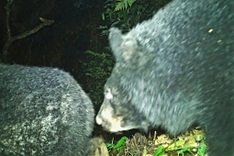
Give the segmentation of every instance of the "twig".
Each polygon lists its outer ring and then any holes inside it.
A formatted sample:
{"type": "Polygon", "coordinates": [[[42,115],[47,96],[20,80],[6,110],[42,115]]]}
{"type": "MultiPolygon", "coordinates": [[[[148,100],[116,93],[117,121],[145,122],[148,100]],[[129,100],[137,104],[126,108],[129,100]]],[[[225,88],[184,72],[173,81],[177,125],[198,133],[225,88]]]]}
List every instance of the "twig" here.
{"type": "Polygon", "coordinates": [[[28,36],[29,36],[37,32],[41,29],[46,26],[48,26],[54,23],[54,20],[48,20],[41,17],[38,19],[43,23],[41,23],[33,29],[22,33],[12,37],[11,35],[11,31],[9,22],[10,14],[10,7],[14,1],[15,0],[8,0],[6,6],[5,5],[6,15],[6,30],[7,32],[6,37],[6,41],[3,48],[3,55],[5,58],[8,54],[8,49],[12,42],[25,38],[28,36]]]}

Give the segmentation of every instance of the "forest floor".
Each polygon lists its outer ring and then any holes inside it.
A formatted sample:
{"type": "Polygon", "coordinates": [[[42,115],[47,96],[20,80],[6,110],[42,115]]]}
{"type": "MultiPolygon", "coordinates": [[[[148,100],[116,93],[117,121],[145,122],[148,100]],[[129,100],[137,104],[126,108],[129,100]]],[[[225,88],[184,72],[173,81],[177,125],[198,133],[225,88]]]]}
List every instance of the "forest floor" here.
{"type": "Polygon", "coordinates": [[[207,156],[206,151],[207,151],[207,147],[205,143],[205,139],[204,132],[198,128],[197,128],[190,130],[178,136],[173,138],[166,134],[159,134],[159,136],[155,130],[151,133],[147,135],[138,132],[129,137],[130,136],[121,136],[123,137],[117,139],[113,138],[112,139],[111,143],[106,143],[109,153],[110,156],[207,156]]]}

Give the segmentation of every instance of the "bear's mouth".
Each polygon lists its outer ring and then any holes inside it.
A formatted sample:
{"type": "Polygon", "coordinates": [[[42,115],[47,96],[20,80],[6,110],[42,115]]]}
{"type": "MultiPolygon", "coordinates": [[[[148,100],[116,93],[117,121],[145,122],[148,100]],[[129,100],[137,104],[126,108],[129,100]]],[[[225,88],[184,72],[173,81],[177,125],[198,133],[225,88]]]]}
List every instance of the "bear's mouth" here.
{"type": "Polygon", "coordinates": [[[108,115],[109,113],[106,115],[105,116],[106,112],[102,113],[104,111],[100,112],[99,113],[96,117],[96,122],[97,124],[102,126],[105,130],[112,132],[117,132],[127,130],[129,130],[122,126],[123,125],[124,125],[122,118],[123,117],[113,117],[113,115],[108,115]]]}

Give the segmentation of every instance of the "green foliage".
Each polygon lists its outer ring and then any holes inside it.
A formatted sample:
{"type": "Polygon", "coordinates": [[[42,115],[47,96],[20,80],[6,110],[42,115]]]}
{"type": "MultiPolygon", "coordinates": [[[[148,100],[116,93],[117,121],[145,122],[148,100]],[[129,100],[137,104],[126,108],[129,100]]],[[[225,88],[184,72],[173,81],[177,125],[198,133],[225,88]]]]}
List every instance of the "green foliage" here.
{"type": "Polygon", "coordinates": [[[180,155],[184,155],[186,151],[187,152],[189,153],[193,156],[195,155],[190,151],[194,148],[196,147],[194,147],[190,146],[192,147],[188,146],[183,146],[185,147],[181,147],[174,150],[177,150],[177,154],[180,155]]]}
{"type": "Polygon", "coordinates": [[[154,154],[154,156],[163,156],[165,153],[165,147],[163,146],[159,146],[156,150],[154,154]]]}
{"type": "Polygon", "coordinates": [[[119,151],[123,150],[126,144],[126,142],[128,138],[125,136],[123,136],[116,144],[113,148],[117,150],[118,151],[119,151]]]}
{"type": "Polygon", "coordinates": [[[124,136],[115,144],[111,143],[107,143],[106,145],[109,151],[113,151],[116,150],[119,154],[119,152],[124,150],[126,143],[126,141],[129,139],[125,136],[124,136]]]}
{"type": "Polygon", "coordinates": [[[102,31],[102,35],[107,35],[108,33],[108,29],[112,26],[116,26],[120,28],[123,32],[127,32],[129,30],[135,25],[138,23],[142,22],[144,20],[148,19],[158,10],[172,0],[137,0],[139,1],[133,0],[105,0],[105,10],[102,15],[102,19],[106,24],[99,27],[102,31]]]}
{"type": "Polygon", "coordinates": [[[110,75],[113,67],[114,65],[114,59],[110,53],[100,52],[95,52],[90,50],[86,50],[83,55],[83,58],[80,62],[80,67],[78,67],[82,72],[83,73],[79,73],[79,77],[78,78],[82,85],[84,89],[89,95],[93,102],[95,106],[99,107],[102,102],[103,98],[103,88],[105,83],[107,79],[110,75]]]}
{"type": "Polygon", "coordinates": [[[132,4],[136,1],[134,0],[119,0],[117,3],[114,11],[125,10],[127,10],[130,6],[131,8],[132,4]]]}
{"type": "Polygon", "coordinates": [[[205,139],[204,132],[202,131],[197,130],[193,130],[189,135],[180,136],[176,139],[170,144],[169,145],[165,144],[161,144],[161,146],[157,147],[157,148],[154,153],[154,156],[162,156],[169,153],[173,155],[183,156],[187,155],[186,156],[190,155],[193,156],[195,155],[200,156],[205,156],[207,152],[207,147],[205,143],[205,139]]]}
{"type": "Polygon", "coordinates": [[[84,52],[88,57],[90,61],[88,63],[84,63],[84,67],[85,66],[87,67],[85,71],[85,75],[88,76],[92,77],[96,79],[103,79],[105,77],[109,76],[112,69],[113,63],[113,59],[111,62],[110,58],[111,58],[110,54],[104,53],[93,52],[93,51],[88,50],[84,52]]]}
{"type": "Polygon", "coordinates": [[[204,156],[207,152],[207,145],[206,145],[204,140],[199,144],[198,148],[198,152],[196,153],[200,156],[204,156]]]}

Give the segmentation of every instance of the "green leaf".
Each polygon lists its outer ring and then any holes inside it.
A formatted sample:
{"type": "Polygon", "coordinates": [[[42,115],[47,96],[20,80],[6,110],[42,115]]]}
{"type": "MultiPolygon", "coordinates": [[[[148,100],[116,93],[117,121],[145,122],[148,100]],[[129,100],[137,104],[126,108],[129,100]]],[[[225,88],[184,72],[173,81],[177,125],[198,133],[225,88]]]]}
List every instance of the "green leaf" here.
{"type": "Polygon", "coordinates": [[[107,148],[109,149],[114,147],[115,145],[111,143],[106,143],[107,148]]]}
{"type": "Polygon", "coordinates": [[[131,8],[132,4],[137,0],[128,0],[128,3],[131,8]]]}
{"type": "Polygon", "coordinates": [[[121,2],[117,3],[117,4],[114,10],[115,11],[123,10],[123,4],[124,3],[121,2]]]}
{"type": "Polygon", "coordinates": [[[121,0],[119,3],[118,1],[114,11],[125,10],[127,10],[130,6],[131,8],[132,4],[137,0],[121,0]]]}
{"type": "Polygon", "coordinates": [[[207,151],[207,147],[204,141],[202,141],[199,146],[198,149],[198,150],[197,154],[201,156],[204,156],[205,155],[207,151]]]}
{"type": "Polygon", "coordinates": [[[103,22],[105,19],[105,15],[106,14],[102,13],[102,18],[103,22]]]}
{"type": "Polygon", "coordinates": [[[163,146],[159,146],[154,153],[154,156],[162,156],[163,155],[165,151],[165,147],[163,146]]]}
{"type": "Polygon", "coordinates": [[[116,144],[113,148],[117,150],[118,151],[119,151],[123,150],[126,144],[126,142],[128,138],[125,136],[123,136],[116,144]]]}

